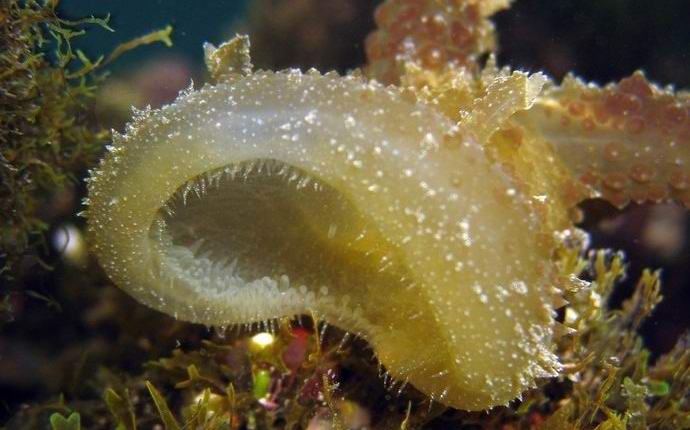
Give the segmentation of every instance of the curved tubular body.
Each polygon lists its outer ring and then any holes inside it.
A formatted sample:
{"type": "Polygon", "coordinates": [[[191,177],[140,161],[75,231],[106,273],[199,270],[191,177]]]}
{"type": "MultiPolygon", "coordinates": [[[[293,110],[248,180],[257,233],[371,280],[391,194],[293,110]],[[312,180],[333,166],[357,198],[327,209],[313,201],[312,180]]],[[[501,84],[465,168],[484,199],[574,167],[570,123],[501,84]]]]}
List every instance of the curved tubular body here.
{"type": "Polygon", "coordinates": [[[182,319],[212,325],[246,323],[310,313],[368,340],[387,371],[445,404],[464,409],[479,410],[510,401],[533,384],[536,377],[554,375],[559,366],[550,348],[553,333],[551,248],[542,239],[536,212],[503,172],[491,164],[469,134],[460,133],[448,118],[425,106],[407,100],[397,91],[351,77],[293,72],[262,72],[183,94],[176,102],[157,111],[142,112],[115,143],[89,181],[89,228],[96,255],[110,277],[141,302],[182,319]]]}

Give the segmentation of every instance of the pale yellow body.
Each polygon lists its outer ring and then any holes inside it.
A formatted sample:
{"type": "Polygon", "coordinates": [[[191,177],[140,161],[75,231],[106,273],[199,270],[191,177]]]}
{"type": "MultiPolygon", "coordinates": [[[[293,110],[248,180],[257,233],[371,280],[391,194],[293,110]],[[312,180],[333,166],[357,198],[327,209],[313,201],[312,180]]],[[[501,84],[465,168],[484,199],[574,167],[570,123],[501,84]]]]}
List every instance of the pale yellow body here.
{"type": "MultiPolygon", "coordinates": [[[[480,410],[509,402],[541,378],[558,374],[560,366],[552,351],[555,322],[553,316],[563,279],[553,263],[558,231],[572,227],[568,210],[584,197],[611,192],[606,163],[596,153],[601,142],[617,138],[633,159],[639,140],[626,137],[630,131],[617,126],[614,113],[580,135],[563,118],[574,113],[563,100],[579,92],[594,92],[576,113],[580,122],[597,110],[596,97],[606,98],[606,91],[572,84],[559,89],[540,74],[530,76],[489,67],[480,73],[461,49],[443,55],[452,60],[442,64],[430,63],[408,49],[403,56],[371,48],[379,55],[367,70],[375,78],[398,82],[406,89],[382,86],[362,78],[312,72],[251,72],[246,38],[237,38],[217,49],[207,45],[207,63],[216,83],[181,95],[174,103],[159,110],[139,113],[123,136],[116,137],[110,152],[90,177],[88,219],[94,252],[113,281],[145,304],[185,320],[214,325],[246,323],[310,313],[369,341],[384,367],[399,381],[406,381],[442,403],[461,409],[480,410]],[[588,159],[573,150],[575,144],[588,148],[588,159]],[[596,179],[582,183],[585,173],[596,179]]],[[[617,195],[637,192],[638,198],[687,198],[685,150],[669,149],[645,164],[654,173],[670,166],[675,170],[616,184],[617,195]]],[[[507,2],[428,2],[417,12],[419,21],[441,6],[451,22],[456,7],[463,24],[479,26],[471,49],[476,53],[490,48],[490,26],[485,18],[507,2]]],[[[638,112],[687,108],[687,99],[651,87],[638,112]]],[[[392,46],[384,24],[368,43],[392,46]]],[[[682,140],[688,125],[685,117],[668,132],[682,140]]],[[[656,122],[643,131],[649,134],[660,133],[656,122]]],[[[384,3],[388,14],[395,12],[396,1],[384,3]]],[[[427,43],[419,54],[429,55],[427,43]]],[[[627,87],[608,89],[625,93],[627,87]]]]}

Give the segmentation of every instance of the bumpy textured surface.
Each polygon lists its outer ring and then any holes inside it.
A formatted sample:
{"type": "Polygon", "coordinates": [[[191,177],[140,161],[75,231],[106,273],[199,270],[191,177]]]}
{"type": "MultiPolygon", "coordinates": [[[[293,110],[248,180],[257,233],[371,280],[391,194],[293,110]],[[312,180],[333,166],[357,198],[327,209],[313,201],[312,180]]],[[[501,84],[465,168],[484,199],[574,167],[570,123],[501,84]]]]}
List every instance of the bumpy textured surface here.
{"type": "Polygon", "coordinates": [[[478,56],[492,51],[495,46],[493,25],[487,18],[496,12],[509,6],[511,0],[387,0],[376,10],[375,17],[378,29],[369,36],[366,42],[366,49],[369,62],[367,71],[370,76],[386,83],[398,83],[406,65],[412,63],[420,66],[427,70],[439,71],[449,67],[466,67],[476,72],[478,56]]]}
{"type": "Polygon", "coordinates": [[[555,257],[562,230],[572,228],[571,208],[584,198],[600,194],[619,206],[630,200],[688,200],[688,96],[653,87],[639,73],[604,89],[568,78],[560,87],[541,74],[532,75],[496,68],[492,59],[482,71],[474,60],[490,46],[489,14],[507,5],[507,1],[393,1],[384,2],[377,19],[382,28],[369,39],[369,75],[385,82],[399,82],[404,89],[383,87],[360,78],[310,72],[250,72],[246,40],[207,49],[213,76],[222,82],[182,94],[176,102],[157,111],[139,112],[124,136],[118,136],[89,184],[89,228],[96,255],[112,279],[140,301],[182,319],[216,325],[256,322],[310,313],[368,340],[382,364],[402,384],[408,382],[440,402],[460,409],[480,410],[507,403],[544,376],[554,375],[560,367],[552,352],[555,324],[553,314],[566,280],[556,278],[555,257]],[[450,43],[456,26],[469,34],[463,43],[450,43]]]}
{"type": "Polygon", "coordinates": [[[558,364],[548,348],[552,334],[549,269],[543,266],[548,252],[535,238],[540,230],[527,200],[513,189],[509,178],[489,163],[477,143],[453,134],[453,124],[429,108],[404,100],[398,92],[352,78],[295,72],[261,73],[183,95],[175,103],[156,112],[141,113],[91,178],[89,216],[95,252],[113,280],[143,302],[183,319],[210,324],[246,323],[311,312],[369,341],[390,373],[448,404],[463,409],[480,409],[510,401],[531,385],[536,377],[555,374],[558,364]]]}
{"type": "MultiPolygon", "coordinates": [[[[631,201],[641,203],[646,201],[659,202],[673,199],[690,208],[690,95],[660,88],[646,80],[641,71],[615,84],[600,88],[568,76],[560,86],[548,86],[528,115],[520,114],[515,122],[522,124],[528,134],[539,136],[552,146],[558,158],[566,164],[570,175],[618,207],[623,207],[631,201]]],[[[576,203],[577,198],[568,197],[570,205],[576,203]]]]}

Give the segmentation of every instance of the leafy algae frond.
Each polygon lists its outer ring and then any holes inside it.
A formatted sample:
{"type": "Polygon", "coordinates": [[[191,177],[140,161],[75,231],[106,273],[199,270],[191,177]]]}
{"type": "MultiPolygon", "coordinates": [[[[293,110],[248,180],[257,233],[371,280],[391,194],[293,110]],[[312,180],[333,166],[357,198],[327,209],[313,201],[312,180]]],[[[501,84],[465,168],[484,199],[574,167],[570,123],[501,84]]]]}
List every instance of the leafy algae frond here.
{"type": "MultiPolygon", "coordinates": [[[[83,55],[75,53],[71,48],[71,40],[83,33],[82,23],[70,23],[60,20],[55,13],[56,2],[41,4],[31,1],[22,3],[11,0],[3,3],[0,14],[0,104],[2,111],[0,115],[0,172],[2,183],[0,198],[3,221],[0,233],[0,247],[4,255],[2,271],[7,272],[12,264],[34,244],[36,235],[47,228],[37,211],[43,200],[57,188],[64,186],[74,172],[93,164],[97,153],[109,136],[107,132],[87,125],[87,112],[84,107],[91,97],[93,88],[84,78],[94,64],[83,55]],[[54,44],[55,65],[47,57],[47,46],[54,44]],[[81,58],[82,68],[76,71],[69,71],[72,65],[79,62],[77,55],[81,58]]],[[[107,20],[91,20],[96,24],[107,28],[107,20]]]]}
{"type": "MultiPolygon", "coordinates": [[[[674,349],[652,364],[649,351],[644,347],[638,331],[642,323],[652,312],[661,299],[660,272],[643,271],[631,296],[618,308],[609,307],[610,295],[625,276],[625,267],[622,254],[606,250],[588,251],[583,259],[576,248],[569,248],[561,253],[560,266],[564,273],[579,274],[591,279],[591,284],[586,285],[581,281],[576,282],[567,294],[569,302],[563,309],[563,324],[571,334],[560,338],[558,355],[566,362],[566,370],[558,383],[564,392],[561,399],[552,398],[548,400],[551,416],[543,423],[546,429],[570,428],[631,429],[682,429],[690,425],[690,398],[688,393],[690,352],[687,348],[688,337],[680,339],[674,349]]],[[[534,398],[531,394],[523,405],[544,405],[544,393],[540,392],[534,398]]]]}
{"type": "Polygon", "coordinates": [[[171,27],[156,31],[118,46],[108,57],[102,56],[94,60],[90,59],[82,52],[72,47],[73,40],[85,34],[87,28],[95,26],[111,31],[107,18],[88,18],[71,21],[60,18],[56,11],[59,2],[55,0],[43,2],[7,0],[0,7],[0,221],[0,278],[12,278],[11,270],[22,257],[29,256],[40,261],[37,249],[43,242],[42,234],[48,228],[47,215],[39,213],[59,190],[76,184],[83,171],[94,164],[105,143],[110,139],[110,132],[93,123],[91,108],[96,87],[104,77],[100,69],[125,52],[144,44],[162,42],[169,46],[171,27]]]}

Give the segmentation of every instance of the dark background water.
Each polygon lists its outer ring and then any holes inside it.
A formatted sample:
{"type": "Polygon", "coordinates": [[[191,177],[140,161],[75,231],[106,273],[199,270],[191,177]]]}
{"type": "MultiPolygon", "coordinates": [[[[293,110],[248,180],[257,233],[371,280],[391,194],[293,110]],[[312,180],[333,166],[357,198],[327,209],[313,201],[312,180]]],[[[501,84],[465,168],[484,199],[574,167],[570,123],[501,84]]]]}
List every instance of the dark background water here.
{"type": "MultiPolygon", "coordinates": [[[[500,57],[503,63],[531,70],[547,70],[559,78],[570,70],[587,79],[602,82],[615,80],[641,67],[653,78],[664,84],[673,83],[681,87],[690,87],[690,2],[683,0],[659,0],[652,3],[644,0],[578,0],[562,1],[540,0],[518,0],[509,11],[499,13],[494,20],[500,30],[500,57]]],[[[62,0],[60,10],[66,17],[105,16],[109,13],[115,33],[99,30],[93,31],[77,45],[93,56],[110,51],[118,44],[157,28],[172,24],[174,28],[174,46],[163,54],[182,57],[200,67],[202,55],[201,44],[206,41],[219,43],[233,35],[236,28],[242,28],[247,10],[257,3],[249,0],[138,0],[62,0]]],[[[162,53],[158,46],[136,49],[112,67],[117,71],[136,67],[137,63],[162,53]]],[[[363,58],[361,40],[351,40],[355,48],[349,58],[339,58],[339,62],[321,66],[343,70],[359,66],[363,58]]],[[[321,0],[324,5],[343,3],[353,4],[357,15],[365,15],[380,1],[358,0],[343,1],[321,0]]],[[[360,27],[374,25],[370,19],[354,20],[349,32],[356,36],[369,29],[360,27]]],[[[314,66],[320,64],[297,64],[294,60],[284,60],[279,66],[314,66]]],[[[352,39],[348,34],[331,34],[335,38],[352,39]]],[[[294,8],[303,7],[304,1],[294,0],[294,8]]],[[[329,7],[322,7],[324,13],[329,14],[329,7]]],[[[276,50],[275,57],[283,57],[282,53],[276,50]]]]}
{"type": "MultiPolygon", "coordinates": [[[[174,56],[180,56],[192,62],[201,60],[203,52],[201,48],[202,42],[220,43],[233,35],[231,28],[236,21],[242,19],[248,0],[184,0],[180,1],[166,0],[62,0],[59,11],[67,18],[75,18],[93,15],[97,17],[104,17],[110,13],[110,26],[117,31],[113,33],[99,29],[89,32],[87,39],[82,39],[78,46],[93,58],[101,53],[110,51],[120,44],[155,29],[162,28],[169,24],[174,28],[174,46],[164,54],[174,56]]],[[[131,52],[121,61],[114,63],[114,70],[118,71],[130,67],[136,67],[136,64],[156,55],[161,55],[160,46],[148,46],[131,52]]]]}
{"type": "Polygon", "coordinates": [[[690,88],[690,2],[683,0],[660,0],[652,2],[641,0],[518,0],[510,10],[499,13],[494,21],[499,29],[501,59],[503,63],[532,70],[547,70],[558,78],[570,71],[587,80],[603,83],[618,80],[638,69],[644,70],[650,78],[663,85],[672,83],[681,88],[690,88]]]}

